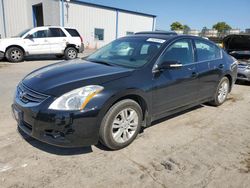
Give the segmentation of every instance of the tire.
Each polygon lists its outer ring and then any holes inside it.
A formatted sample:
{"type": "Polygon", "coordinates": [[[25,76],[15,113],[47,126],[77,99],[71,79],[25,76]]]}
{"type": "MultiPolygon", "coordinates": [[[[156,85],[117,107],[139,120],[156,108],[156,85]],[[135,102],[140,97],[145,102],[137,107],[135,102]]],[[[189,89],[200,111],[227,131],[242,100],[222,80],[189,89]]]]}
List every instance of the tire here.
{"type": "Polygon", "coordinates": [[[229,92],[230,87],[230,83],[228,78],[227,77],[223,77],[219,83],[215,93],[214,96],[214,100],[209,103],[214,106],[219,106],[223,104],[226,100],[229,92]]]}
{"type": "Polygon", "coordinates": [[[23,61],[24,57],[24,53],[22,49],[18,47],[13,47],[9,48],[6,52],[6,57],[9,62],[15,63],[23,61]]]}
{"type": "Polygon", "coordinates": [[[76,59],[78,55],[78,52],[76,48],[72,47],[67,47],[65,50],[65,51],[64,55],[66,60],[69,60],[76,59]]]}
{"type": "Polygon", "coordinates": [[[100,131],[100,139],[101,143],[107,147],[112,150],[118,150],[123,148],[127,146],[132,143],[137,136],[141,128],[143,115],[142,114],[142,110],[139,104],[133,100],[127,99],[125,99],[113,105],[106,114],[103,119],[101,124],[100,131]]]}

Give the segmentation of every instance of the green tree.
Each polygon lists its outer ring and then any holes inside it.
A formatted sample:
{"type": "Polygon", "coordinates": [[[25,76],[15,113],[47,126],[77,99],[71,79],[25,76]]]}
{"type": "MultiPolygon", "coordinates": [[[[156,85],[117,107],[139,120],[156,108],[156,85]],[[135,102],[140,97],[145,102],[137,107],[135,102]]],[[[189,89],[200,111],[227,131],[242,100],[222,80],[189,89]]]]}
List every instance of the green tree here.
{"type": "Polygon", "coordinates": [[[191,28],[187,25],[183,25],[184,34],[188,34],[188,32],[189,32],[191,28]]]}
{"type": "Polygon", "coordinates": [[[229,25],[225,22],[220,22],[216,23],[214,26],[213,24],[213,29],[215,29],[220,33],[222,33],[228,30],[232,29],[230,25],[229,25]]]}
{"type": "Polygon", "coordinates": [[[179,22],[174,22],[171,24],[171,28],[172,32],[174,30],[183,30],[184,28],[184,26],[179,22]]]}

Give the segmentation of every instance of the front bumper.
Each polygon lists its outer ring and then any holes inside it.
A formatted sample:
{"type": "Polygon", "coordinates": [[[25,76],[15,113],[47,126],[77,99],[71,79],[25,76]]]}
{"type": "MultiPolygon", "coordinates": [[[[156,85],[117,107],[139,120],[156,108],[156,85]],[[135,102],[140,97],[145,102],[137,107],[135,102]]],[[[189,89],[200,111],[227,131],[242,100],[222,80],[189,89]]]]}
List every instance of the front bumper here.
{"type": "Polygon", "coordinates": [[[237,79],[238,80],[246,81],[250,81],[250,70],[245,68],[238,68],[237,79]]]}
{"type": "Polygon", "coordinates": [[[84,44],[82,42],[81,45],[79,48],[79,53],[82,53],[84,50],[84,44]]]}
{"type": "Polygon", "coordinates": [[[47,109],[49,103],[51,103],[52,99],[47,100],[37,106],[24,104],[16,97],[14,103],[12,106],[12,111],[14,116],[18,123],[19,128],[28,135],[36,139],[49,144],[62,147],[78,147],[89,146],[97,143],[99,138],[98,110],[92,110],[85,112],[77,112],[55,111],[47,109]]]}

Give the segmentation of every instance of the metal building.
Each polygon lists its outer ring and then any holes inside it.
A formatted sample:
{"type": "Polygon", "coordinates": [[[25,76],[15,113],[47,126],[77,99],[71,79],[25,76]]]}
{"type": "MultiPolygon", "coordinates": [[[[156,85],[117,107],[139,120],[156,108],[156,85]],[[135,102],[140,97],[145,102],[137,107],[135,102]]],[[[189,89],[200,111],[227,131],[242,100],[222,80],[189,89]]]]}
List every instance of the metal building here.
{"type": "Polygon", "coordinates": [[[117,38],[135,33],[141,31],[150,31],[155,30],[156,16],[149,14],[100,5],[89,3],[79,0],[0,0],[0,33],[2,37],[8,37],[13,36],[25,29],[38,26],[49,25],[58,26],[56,25],[73,27],[77,28],[84,39],[85,46],[91,48],[98,48],[117,38]]]}

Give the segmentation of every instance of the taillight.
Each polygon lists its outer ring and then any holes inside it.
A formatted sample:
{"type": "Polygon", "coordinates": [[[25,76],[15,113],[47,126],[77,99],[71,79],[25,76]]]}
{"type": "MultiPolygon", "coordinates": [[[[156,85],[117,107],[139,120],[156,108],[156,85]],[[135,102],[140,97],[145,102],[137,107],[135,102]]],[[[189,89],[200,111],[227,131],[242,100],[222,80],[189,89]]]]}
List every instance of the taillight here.
{"type": "Polygon", "coordinates": [[[80,37],[81,41],[81,43],[83,43],[83,39],[81,35],[80,37]]]}

